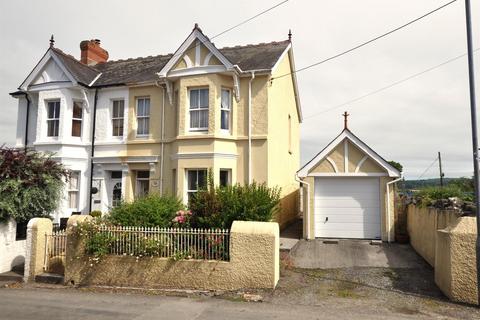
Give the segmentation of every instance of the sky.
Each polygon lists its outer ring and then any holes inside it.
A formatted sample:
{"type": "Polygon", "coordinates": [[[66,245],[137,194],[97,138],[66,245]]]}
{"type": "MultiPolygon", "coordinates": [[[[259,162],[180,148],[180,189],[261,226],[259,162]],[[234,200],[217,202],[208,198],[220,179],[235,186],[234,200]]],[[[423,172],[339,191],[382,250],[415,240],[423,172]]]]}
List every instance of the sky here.
{"type": "MultiPolygon", "coordinates": [[[[301,165],[311,159],[343,129],[342,112],[349,111],[349,129],[386,159],[402,163],[406,179],[418,179],[441,151],[443,169],[447,177],[469,176],[473,175],[467,57],[462,58],[388,89],[338,108],[333,108],[466,53],[465,10],[463,0],[457,2],[406,28],[349,54],[297,74],[299,90],[304,120],[301,126],[301,165]]],[[[154,1],[140,0],[130,1],[114,0],[53,1],[18,0],[0,1],[0,144],[15,145],[17,101],[7,94],[16,90],[48,48],[50,35],[55,34],[56,47],[79,58],[80,53],[79,44],[81,40],[99,38],[113,60],[174,52],[191,31],[195,22],[210,37],[282,1],[279,0],[244,0],[238,1],[214,0],[154,1]]],[[[418,1],[410,0],[290,0],[275,9],[215,39],[215,46],[220,47],[286,40],[289,28],[293,34],[292,40],[296,67],[301,68],[348,49],[424,14],[449,1],[427,0],[418,1]]],[[[480,47],[480,0],[472,0],[474,48],[480,47]]],[[[477,101],[480,94],[480,57],[476,53],[475,62],[477,101]]],[[[438,167],[435,163],[422,178],[438,177],[438,167]]]]}

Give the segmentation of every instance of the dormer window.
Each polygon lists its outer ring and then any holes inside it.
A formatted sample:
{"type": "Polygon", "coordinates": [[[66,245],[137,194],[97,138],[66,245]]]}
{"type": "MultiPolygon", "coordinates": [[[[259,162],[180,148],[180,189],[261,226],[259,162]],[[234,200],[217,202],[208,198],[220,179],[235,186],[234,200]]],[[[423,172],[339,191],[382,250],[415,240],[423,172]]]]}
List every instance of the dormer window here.
{"type": "Polygon", "coordinates": [[[74,101],[73,103],[72,122],[72,136],[75,137],[81,137],[82,131],[82,127],[83,111],[82,104],[79,102],[74,101]]]}
{"type": "Polygon", "coordinates": [[[208,131],[208,123],[209,101],[209,89],[205,88],[206,89],[190,89],[190,106],[189,110],[190,122],[190,131],[208,131]]]}
{"type": "Polygon", "coordinates": [[[53,101],[48,101],[47,104],[47,136],[50,137],[58,137],[59,133],[60,111],[60,100],[55,100],[53,101]]]}

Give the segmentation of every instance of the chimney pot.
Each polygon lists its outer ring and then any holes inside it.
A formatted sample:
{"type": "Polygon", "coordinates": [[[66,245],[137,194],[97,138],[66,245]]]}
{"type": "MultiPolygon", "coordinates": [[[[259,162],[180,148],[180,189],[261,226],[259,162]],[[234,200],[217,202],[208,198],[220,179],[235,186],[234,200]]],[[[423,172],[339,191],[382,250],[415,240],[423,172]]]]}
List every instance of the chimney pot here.
{"type": "Polygon", "coordinates": [[[101,47],[99,39],[93,39],[91,40],[85,40],[80,43],[81,55],[80,62],[87,65],[94,65],[105,62],[108,60],[109,55],[107,51],[101,47]]]}

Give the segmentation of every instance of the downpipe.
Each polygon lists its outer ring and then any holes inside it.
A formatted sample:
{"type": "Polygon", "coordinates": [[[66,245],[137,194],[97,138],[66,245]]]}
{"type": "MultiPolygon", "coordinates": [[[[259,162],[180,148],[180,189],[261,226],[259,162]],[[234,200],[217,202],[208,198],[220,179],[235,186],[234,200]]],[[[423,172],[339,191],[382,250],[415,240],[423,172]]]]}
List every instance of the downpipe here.
{"type": "Polygon", "coordinates": [[[297,172],[295,175],[295,180],[301,184],[305,185],[307,190],[306,195],[306,201],[303,201],[304,205],[306,202],[306,218],[304,214],[305,221],[306,235],[306,239],[310,239],[310,202],[309,204],[310,196],[310,184],[306,182],[299,178],[297,172]]]}
{"type": "Polygon", "coordinates": [[[403,180],[403,174],[401,174],[400,178],[396,179],[391,181],[386,184],[387,188],[386,193],[387,191],[387,240],[389,244],[391,241],[391,214],[390,195],[390,185],[391,185],[399,181],[403,180]]]}

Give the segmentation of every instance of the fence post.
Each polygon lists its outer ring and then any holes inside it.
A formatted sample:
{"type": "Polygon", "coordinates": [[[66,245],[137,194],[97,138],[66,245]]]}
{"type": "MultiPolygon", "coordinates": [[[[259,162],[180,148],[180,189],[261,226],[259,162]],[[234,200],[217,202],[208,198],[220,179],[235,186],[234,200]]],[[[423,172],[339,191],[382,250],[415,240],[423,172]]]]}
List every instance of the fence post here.
{"type": "Polygon", "coordinates": [[[27,244],[25,262],[24,281],[27,282],[35,280],[35,276],[44,272],[45,246],[45,235],[53,233],[53,225],[51,220],[47,218],[33,218],[28,222],[27,229],[27,244]]]}

